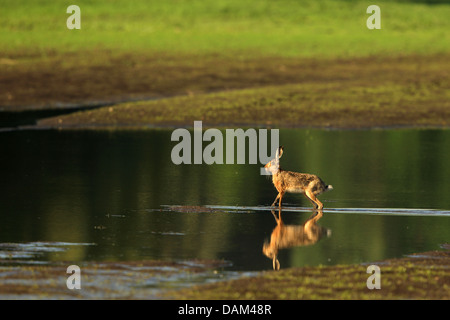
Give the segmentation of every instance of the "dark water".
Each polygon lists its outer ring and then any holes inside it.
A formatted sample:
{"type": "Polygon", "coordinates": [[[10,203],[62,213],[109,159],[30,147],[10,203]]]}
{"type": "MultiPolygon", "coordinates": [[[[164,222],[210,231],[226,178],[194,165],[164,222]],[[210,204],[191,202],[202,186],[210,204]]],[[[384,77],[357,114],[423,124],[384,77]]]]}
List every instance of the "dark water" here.
{"type": "MultiPolygon", "coordinates": [[[[276,224],[274,217],[268,208],[277,194],[270,180],[259,174],[260,165],[173,165],[170,154],[175,143],[170,140],[171,130],[149,130],[145,131],[68,131],[13,131],[0,133],[0,260],[4,263],[44,263],[50,261],[93,261],[223,259],[229,262],[231,270],[249,271],[272,269],[272,258],[263,255],[264,242],[269,241],[276,224]],[[196,208],[178,206],[203,206],[196,208]]],[[[280,130],[280,142],[286,148],[281,163],[284,169],[318,174],[325,182],[334,186],[334,190],[319,197],[325,206],[324,213],[311,229],[301,231],[306,240],[296,242],[293,247],[279,250],[277,256],[281,267],[369,262],[423,251],[439,249],[439,245],[450,241],[450,130],[436,130],[324,131],[320,130],[280,130]],[[322,236],[313,236],[319,228],[322,236]]],[[[287,194],[284,199],[283,222],[298,231],[313,213],[309,202],[301,194],[287,194]]]]}

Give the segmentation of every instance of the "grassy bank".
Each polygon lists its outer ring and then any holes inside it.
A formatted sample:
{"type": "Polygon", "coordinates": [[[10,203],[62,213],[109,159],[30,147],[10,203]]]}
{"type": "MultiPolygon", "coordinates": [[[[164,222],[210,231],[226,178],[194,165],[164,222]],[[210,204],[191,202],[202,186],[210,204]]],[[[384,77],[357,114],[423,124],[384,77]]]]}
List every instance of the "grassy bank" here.
{"type": "MultiPolygon", "coordinates": [[[[397,126],[422,127],[442,127],[450,125],[450,93],[446,88],[450,87],[449,78],[445,75],[450,68],[448,55],[436,55],[399,58],[305,61],[281,59],[272,59],[269,67],[264,66],[265,59],[259,62],[259,68],[242,68],[242,78],[234,77],[232,73],[225,73],[214,83],[234,89],[215,93],[195,93],[200,87],[194,88],[203,81],[203,85],[212,85],[207,78],[196,82],[186,82],[192,90],[184,87],[190,94],[178,97],[149,101],[132,102],[43,120],[37,124],[42,127],[63,128],[91,128],[134,127],[141,128],[159,126],[192,126],[194,120],[203,120],[205,126],[258,126],[295,127],[358,128],[397,126]],[[251,87],[246,89],[235,89],[236,87],[251,87]],[[261,74],[268,76],[261,78],[261,74]]],[[[220,70],[227,70],[227,61],[223,61],[220,70]]],[[[183,73],[177,75],[183,77],[183,73]]]]}

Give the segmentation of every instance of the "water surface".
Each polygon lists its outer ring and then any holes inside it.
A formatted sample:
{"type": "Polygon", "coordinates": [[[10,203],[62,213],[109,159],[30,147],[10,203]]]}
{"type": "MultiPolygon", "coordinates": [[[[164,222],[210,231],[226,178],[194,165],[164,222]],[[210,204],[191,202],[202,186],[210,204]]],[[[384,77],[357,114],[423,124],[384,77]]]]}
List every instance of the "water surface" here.
{"type": "MultiPolygon", "coordinates": [[[[276,191],[269,178],[259,175],[260,165],[174,165],[170,156],[174,143],[170,140],[171,130],[139,131],[13,131],[0,133],[1,156],[0,161],[0,260],[5,264],[47,263],[58,261],[131,261],[152,259],[174,261],[197,259],[221,259],[227,261],[227,270],[247,271],[268,270],[272,268],[272,259],[263,254],[263,244],[270,241],[276,222],[268,207],[276,197],[276,191]]],[[[284,169],[318,174],[326,183],[334,185],[334,190],[319,197],[325,206],[324,214],[315,224],[330,231],[316,241],[279,250],[277,257],[282,268],[290,267],[370,262],[423,251],[439,249],[439,245],[450,241],[450,130],[395,130],[349,131],[299,130],[280,130],[280,143],[286,148],[280,163],[284,169]]],[[[285,225],[302,226],[313,213],[309,202],[301,194],[287,194],[284,198],[283,221],[285,225]]]]}

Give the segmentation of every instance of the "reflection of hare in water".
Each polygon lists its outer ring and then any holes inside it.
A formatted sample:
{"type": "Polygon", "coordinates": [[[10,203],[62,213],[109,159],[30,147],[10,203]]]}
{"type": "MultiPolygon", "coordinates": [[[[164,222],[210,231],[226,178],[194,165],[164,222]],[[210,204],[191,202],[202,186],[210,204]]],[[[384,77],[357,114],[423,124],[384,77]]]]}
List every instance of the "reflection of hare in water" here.
{"type": "Polygon", "coordinates": [[[279,160],[283,153],[283,148],[281,145],[276,151],[276,156],[268,163],[264,167],[267,172],[272,174],[272,180],[274,185],[278,192],[277,196],[272,204],[273,207],[279,198],[279,208],[281,208],[283,195],[287,192],[294,193],[303,193],[311,202],[315,208],[320,210],[323,209],[323,204],[315,197],[326,191],[334,189],[331,185],[326,185],[317,175],[281,170],[279,160]]]}
{"type": "Polygon", "coordinates": [[[278,252],[281,249],[299,246],[313,245],[325,235],[330,236],[332,231],[316,224],[319,219],[323,216],[323,211],[320,210],[309,217],[307,221],[302,225],[285,225],[281,218],[281,208],[277,217],[274,211],[271,212],[274,215],[277,225],[272,232],[270,242],[266,241],[263,246],[263,253],[273,261],[273,270],[280,270],[280,264],[277,258],[278,252]]]}

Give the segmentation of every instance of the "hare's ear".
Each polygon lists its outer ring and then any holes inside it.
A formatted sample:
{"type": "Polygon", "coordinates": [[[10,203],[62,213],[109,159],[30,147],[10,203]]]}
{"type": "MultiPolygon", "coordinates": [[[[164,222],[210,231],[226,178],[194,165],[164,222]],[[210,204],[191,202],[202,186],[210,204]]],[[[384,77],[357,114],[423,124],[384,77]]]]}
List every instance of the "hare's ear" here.
{"type": "Polygon", "coordinates": [[[278,158],[282,158],[281,157],[283,153],[283,146],[280,146],[277,151],[278,158]]]}

